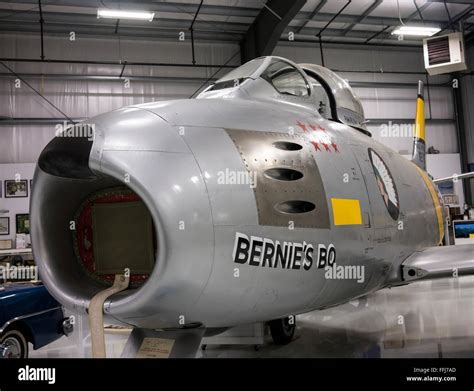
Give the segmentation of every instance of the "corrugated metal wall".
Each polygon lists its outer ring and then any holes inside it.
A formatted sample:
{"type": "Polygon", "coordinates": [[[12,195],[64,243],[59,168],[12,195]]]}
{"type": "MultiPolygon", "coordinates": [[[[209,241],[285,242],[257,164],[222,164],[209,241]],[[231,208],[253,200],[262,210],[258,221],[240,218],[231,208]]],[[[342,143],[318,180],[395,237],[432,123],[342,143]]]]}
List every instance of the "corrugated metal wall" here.
{"type": "MultiPolygon", "coordinates": [[[[99,75],[119,76],[122,66],[67,64],[9,63],[18,73],[59,74],[56,78],[28,78],[27,80],[71,118],[89,117],[127,105],[160,100],[185,98],[192,94],[216,69],[208,68],[194,68],[131,66],[125,68],[123,77],[142,76],[168,77],[160,81],[131,80],[129,89],[121,79],[105,81],[101,79],[78,80],[70,77],[74,75],[99,75]]],[[[381,50],[377,48],[361,49],[355,46],[324,48],[326,67],[352,72],[341,72],[342,76],[352,82],[363,103],[367,118],[373,121],[368,125],[375,137],[402,153],[411,153],[411,137],[385,137],[381,132],[382,125],[412,124],[415,113],[416,83],[419,78],[424,79],[423,75],[389,73],[393,71],[424,72],[421,51],[407,48],[381,50]]],[[[191,48],[187,42],[158,42],[133,39],[98,39],[77,37],[73,43],[66,37],[49,37],[45,41],[45,51],[48,58],[70,59],[74,60],[156,62],[191,63],[191,48]]],[[[55,124],[37,124],[13,124],[0,126],[0,163],[34,162],[42,148],[54,134],[55,124]]],[[[431,86],[427,106],[427,146],[433,146],[442,153],[458,153],[451,88],[431,86]]],[[[15,78],[3,75],[0,79],[0,116],[17,118],[28,117],[57,118],[62,116],[25,85],[15,89],[15,78]]],[[[0,57],[38,57],[39,39],[36,35],[6,35],[0,35],[0,57]]],[[[196,56],[198,64],[223,64],[239,51],[238,45],[217,43],[196,43],[196,56]]],[[[298,62],[308,62],[321,63],[319,46],[285,43],[279,45],[273,53],[298,62]]],[[[448,81],[446,77],[430,78],[431,84],[440,84],[448,81]]],[[[239,63],[238,54],[230,64],[239,63]]],[[[223,70],[217,76],[224,74],[227,70],[223,70]]],[[[6,73],[5,69],[0,69],[0,73],[6,73]]]]}
{"type": "MultiPolygon", "coordinates": [[[[125,68],[123,78],[131,78],[128,87],[124,79],[118,79],[123,66],[68,64],[17,63],[8,63],[17,73],[24,74],[28,73],[49,75],[54,74],[63,76],[52,78],[26,78],[27,81],[71,118],[85,118],[125,106],[160,100],[187,98],[217,69],[211,68],[189,68],[167,67],[131,66],[125,68]],[[71,75],[109,75],[117,78],[106,81],[102,79],[70,79],[71,75]],[[132,80],[136,75],[152,77],[164,77],[159,81],[132,80]]],[[[76,42],[70,42],[67,38],[47,37],[45,41],[45,52],[49,58],[59,59],[97,61],[117,61],[121,59],[139,62],[191,63],[191,48],[187,42],[157,42],[134,39],[121,41],[119,46],[117,39],[96,39],[76,37],[76,42]]],[[[34,162],[45,145],[54,135],[56,124],[34,124],[0,125],[0,163],[34,162]]],[[[4,76],[0,78],[0,116],[16,118],[62,118],[62,114],[55,110],[23,83],[20,88],[15,88],[15,77],[4,76]]],[[[19,35],[0,35],[0,57],[29,58],[37,56],[39,42],[37,36],[19,35]]],[[[239,50],[238,45],[210,43],[206,44],[196,43],[196,59],[198,64],[223,64],[239,50]]],[[[233,64],[239,64],[240,57],[236,54],[233,64]]],[[[6,69],[0,67],[0,73],[7,73],[6,69]]]]}

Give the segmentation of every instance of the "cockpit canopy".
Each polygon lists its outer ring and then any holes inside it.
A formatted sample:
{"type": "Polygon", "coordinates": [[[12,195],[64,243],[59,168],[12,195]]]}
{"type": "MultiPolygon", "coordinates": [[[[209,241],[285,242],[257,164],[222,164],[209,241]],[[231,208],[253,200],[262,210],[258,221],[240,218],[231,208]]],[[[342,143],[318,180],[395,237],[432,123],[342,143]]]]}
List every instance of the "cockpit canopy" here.
{"type": "Polygon", "coordinates": [[[204,98],[220,96],[254,80],[263,79],[273,87],[267,98],[285,101],[290,97],[292,102],[314,108],[325,118],[337,121],[362,130],[366,132],[364,111],[361,103],[354,93],[347,81],[328,69],[314,64],[295,64],[290,61],[279,57],[269,56],[254,59],[233,70],[218,80],[199,95],[198,98],[204,98]]]}
{"type": "Polygon", "coordinates": [[[324,67],[314,64],[298,64],[304,71],[311,80],[313,85],[313,90],[323,87],[330,100],[332,99],[331,106],[333,119],[337,119],[341,122],[351,126],[361,127],[365,127],[365,116],[363,107],[359,99],[355,94],[348,82],[332,71],[324,67]]]}

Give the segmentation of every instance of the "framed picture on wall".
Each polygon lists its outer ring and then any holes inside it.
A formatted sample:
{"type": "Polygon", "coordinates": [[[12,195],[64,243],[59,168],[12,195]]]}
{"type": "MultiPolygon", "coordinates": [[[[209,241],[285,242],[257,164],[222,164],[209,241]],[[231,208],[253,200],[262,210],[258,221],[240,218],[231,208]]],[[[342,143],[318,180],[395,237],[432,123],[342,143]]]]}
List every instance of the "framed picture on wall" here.
{"type": "Polygon", "coordinates": [[[11,239],[4,239],[0,240],[0,250],[7,250],[12,248],[12,244],[13,244],[11,239]]]}
{"type": "Polygon", "coordinates": [[[26,180],[18,180],[20,181],[12,180],[5,180],[5,186],[4,184],[5,194],[5,198],[13,198],[28,197],[28,181],[26,180]]]}
{"type": "Polygon", "coordinates": [[[9,225],[10,221],[9,217],[0,217],[0,235],[8,235],[10,234],[9,225]]]}
{"type": "Polygon", "coordinates": [[[30,225],[29,214],[16,214],[16,233],[19,234],[29,234],[30,232],[30,225]]]}

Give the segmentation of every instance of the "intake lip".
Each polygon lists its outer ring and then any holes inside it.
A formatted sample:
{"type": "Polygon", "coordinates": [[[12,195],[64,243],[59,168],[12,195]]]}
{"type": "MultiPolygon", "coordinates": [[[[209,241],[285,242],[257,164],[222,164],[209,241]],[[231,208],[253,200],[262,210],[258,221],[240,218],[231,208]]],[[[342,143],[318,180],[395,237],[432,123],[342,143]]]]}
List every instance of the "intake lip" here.
{"type": "Polygon", "coordinates": [[[45,148],[39,157],[38,164],[42,171],[54,176],[66,178],[83,179],[94,179],[96,176],[89,167],[89,158],[92,147],[93,141],[85,137],[70,137],[63,135],[54,138],[45,148]]]}

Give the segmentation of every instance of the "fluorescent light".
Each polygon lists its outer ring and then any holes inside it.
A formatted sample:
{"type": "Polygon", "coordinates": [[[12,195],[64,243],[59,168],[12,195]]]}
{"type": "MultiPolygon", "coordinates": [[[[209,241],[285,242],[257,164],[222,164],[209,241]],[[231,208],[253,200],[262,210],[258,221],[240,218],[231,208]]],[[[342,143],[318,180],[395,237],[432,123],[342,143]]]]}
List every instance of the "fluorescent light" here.
{"type": "Polygon", "coordinates": [[[405,35],[418,36],[429,37],[439,32],[441,28],[434,27],[430,27],[410,26],[400,26],[392,32],[392,35],[399,35],[403,36],[405,35]]]}
{"type": "Polygon", "coordinates": [[[107,9],[98,9],[97,14],[97,18],[103,18],[122,19],[145,20],[152,21],[154,17],[154,12],[138,11],[119,10],[107,9]]]}

